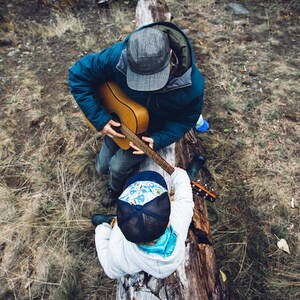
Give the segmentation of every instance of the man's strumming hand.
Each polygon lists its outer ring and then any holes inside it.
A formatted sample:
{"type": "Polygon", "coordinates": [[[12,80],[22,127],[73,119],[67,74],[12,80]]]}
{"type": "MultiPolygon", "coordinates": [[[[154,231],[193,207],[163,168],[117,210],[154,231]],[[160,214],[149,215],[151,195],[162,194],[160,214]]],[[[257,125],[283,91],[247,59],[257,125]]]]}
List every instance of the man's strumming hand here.
{"type": "Polygon", "coordinates": [[[119,137],[120,138],[125,138],[125,136],[123,134],[119,133],[112,128],[115,127],[120,127],[121,125],[121,124],[113,120],[111,120],[103,127],[102,132],[105,136],[106,135],[111,138],[119,137]]]}

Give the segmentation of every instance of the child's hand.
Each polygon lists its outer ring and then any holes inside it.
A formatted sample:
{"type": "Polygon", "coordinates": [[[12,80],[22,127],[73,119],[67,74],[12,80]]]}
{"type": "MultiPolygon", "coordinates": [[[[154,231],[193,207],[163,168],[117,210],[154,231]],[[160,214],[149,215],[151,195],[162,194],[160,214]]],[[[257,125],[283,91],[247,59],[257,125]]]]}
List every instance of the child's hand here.
{"type": "Polygon", "coordinates": [[[186,173],[186,170],[183,169],[179,167],[174,167],[176,173],[186,173]]]}
{"type": "Polygon", "coordinates": [[[182,168],[178,167],[174,167],[175,170],[179,170],[181,169],[184,170],[182,168]]]}
{"type": "Polygon", "coordinates": [[[113,229],[114,226],[117,222],[117,217],[115,217],[111,220],[110,225],[113,229]]]}

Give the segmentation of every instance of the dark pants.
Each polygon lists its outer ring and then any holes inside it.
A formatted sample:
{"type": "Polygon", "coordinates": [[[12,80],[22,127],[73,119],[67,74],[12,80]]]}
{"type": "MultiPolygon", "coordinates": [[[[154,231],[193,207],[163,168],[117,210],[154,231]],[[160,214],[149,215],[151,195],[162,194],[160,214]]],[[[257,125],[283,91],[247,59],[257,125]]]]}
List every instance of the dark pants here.
{"type": "Polygon", "coordinates": [[[141,162],[145,160],[146,155],[136,155],[132,153],[133,149],[125,150],[121,149],[110,137],[105,136],[103,144],[100,151],[97,155],[96,160],[96,169],[99,174],[104,175],[109,175],[109,180],[108,182],[113,191],[120,194],[123,190],[124,185],[129,176],[132,175],[135,170],[141,162]]]}

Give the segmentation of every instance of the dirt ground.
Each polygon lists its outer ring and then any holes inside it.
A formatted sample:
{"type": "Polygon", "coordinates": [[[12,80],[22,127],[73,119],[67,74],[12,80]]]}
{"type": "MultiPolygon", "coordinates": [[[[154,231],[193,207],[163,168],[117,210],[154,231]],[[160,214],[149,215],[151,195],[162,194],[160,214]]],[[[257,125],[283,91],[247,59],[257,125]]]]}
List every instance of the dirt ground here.
{"type": "MultiPolygon", "coordinates": [[[[77,106],[70,93],[67,79],[69,67],[86,54],[98,51],[121,39],[134,30],[135,6],[137,1],[111,1],[111,9],[104,9],[91,0],[44,0],[12,1],[0,0],[0,218],[0,299],[115,299],[115,282],[107,278],[102,270],[95,253],[93,229],[89,219],[94,212],[104,211],[99,200],[105,189],[105,178],[99,178],[94,169],[95,156],[101,145],[102,138],[88,129],[77,106]]],[[[173,22],[184,30],[193,44],[197,63],[206,80],[205,101],[203,113],[211,127],[206,133],[198,133],[197,137],[203,146],[203,154],[208,158],[207,171],[202,177],[218,193],[219,201],[208,205],[213,238],[219,268],[226,276],[228,299],[296,299],[300,297],[299,232],[300,175],[299,158],[300,151],[299,62],[299,10],[299,1],[239,1],[250,13],[237,16],[225,8],[230,1],[169,1],[168,5],[173,15],[173,22]],[[277,246],[279,241],[286,243],[289,248],[277,246]]]]}

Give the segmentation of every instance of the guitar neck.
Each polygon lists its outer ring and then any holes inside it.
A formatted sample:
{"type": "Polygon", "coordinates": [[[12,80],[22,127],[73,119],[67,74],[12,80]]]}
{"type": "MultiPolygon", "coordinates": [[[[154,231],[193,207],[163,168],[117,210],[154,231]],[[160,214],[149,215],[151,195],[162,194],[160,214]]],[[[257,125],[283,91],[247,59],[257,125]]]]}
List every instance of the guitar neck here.
{"type": "Polygon", "coordinates": [[[144,142],[133,132],[125,125],[121,123],[120,129],[123,134],[130,140],[148,156],[153,160],[163,169],[170,175],[175,171],[174,167],[172,166],[158,154],[144,142]]]}
{"type": "MultiPolygon", "coordinates": [[[[133,132],[125,125],[121,122],[120,131],[138,147],[149,157],[155,162],[170,175],[175,171],[174,167],[172,166],[158,154],[144,142],[133,132]]],[[[198,182],[192,181],[191,180],[192,188],[196,193],[196,194],[201,196],[208,200],[209,201],[213,202],[216,200],[216,196],[212,193],[208,191],[205,187],[201,186],[198,182]]]]}

